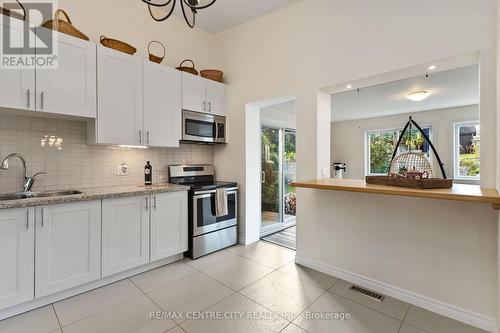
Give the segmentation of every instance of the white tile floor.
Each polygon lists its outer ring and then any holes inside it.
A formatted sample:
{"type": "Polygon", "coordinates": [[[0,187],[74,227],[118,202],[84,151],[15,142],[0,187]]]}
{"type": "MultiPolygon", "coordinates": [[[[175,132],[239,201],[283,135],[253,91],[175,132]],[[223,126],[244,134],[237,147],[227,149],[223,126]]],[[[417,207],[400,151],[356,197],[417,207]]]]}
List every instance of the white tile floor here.
{"type": "Polygon", "coordinates": [[[324,274],[293,264],[294,252],[274,245],[260,242],[247,247],[237,246],[194,261],[188,259],[147,272],[115,283],[0,322],[0,333],[72,333],[77,332],[94,333],[127,332],[154,333],[267,332],[302,333],[328,332],[343,333],[478,333],[482,331],[388,297],[381,303],[369,299],[351,291],[349,283],[324,274]],[[347,314],[351,314],[349,320],[316,318],[322,314],[347,314]],[[158,312],[163,316],[171,312],[170,318],[150,319],[150,312],[158,312]],[[205,318],[192,318],[196,314],[205,318]]]}

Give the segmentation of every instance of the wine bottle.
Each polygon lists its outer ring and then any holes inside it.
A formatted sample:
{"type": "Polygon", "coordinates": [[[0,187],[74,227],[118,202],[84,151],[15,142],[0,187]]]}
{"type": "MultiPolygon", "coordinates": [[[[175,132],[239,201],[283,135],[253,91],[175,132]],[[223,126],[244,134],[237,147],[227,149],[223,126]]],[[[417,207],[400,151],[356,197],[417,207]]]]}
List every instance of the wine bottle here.
{"type": "Polygon", "coordinates": [[[147,162],[144,169],[145,185],[152,185],[152,171],[153,173],[152,167],[149,160],[147,162]]]}

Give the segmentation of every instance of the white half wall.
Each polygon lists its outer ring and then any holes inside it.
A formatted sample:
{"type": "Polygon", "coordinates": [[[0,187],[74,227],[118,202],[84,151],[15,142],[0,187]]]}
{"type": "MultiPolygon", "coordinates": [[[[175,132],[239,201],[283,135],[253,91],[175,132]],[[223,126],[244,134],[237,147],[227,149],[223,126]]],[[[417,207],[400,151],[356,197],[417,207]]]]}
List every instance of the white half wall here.
{"type": "MultiPolygon", "coordinates": [[[[473,105],[467,106],[443,109],[390,116],[347,121],[335,122],[331,124],[331,162],[344,162],[347,166],[347,170],[345,174],[345,178],[364,179],[367,164],[366,143],[366,132],[389,129],[403,128],[411,115],[416,122],[423,126],[432,126],[432,141],[436,148],[444,164],[448,178],[453,178],[454,140],[454,124],[458,122],[473,121],[479,120],[479,105],[473,105]]],[[[437,172],[437,176],[441,176],[436,159],[433,159],[435,172],[437,172]]]]}
{"type": "Polygon", "coordinates": [[[298,189],[301,194],[302,219],[297,224],[297,262],[324,272],[441,314],[493,332],[496,324],[497,278],[497,211],[488,204],[462,203],[453,201],[322,190],[298,189]]]}

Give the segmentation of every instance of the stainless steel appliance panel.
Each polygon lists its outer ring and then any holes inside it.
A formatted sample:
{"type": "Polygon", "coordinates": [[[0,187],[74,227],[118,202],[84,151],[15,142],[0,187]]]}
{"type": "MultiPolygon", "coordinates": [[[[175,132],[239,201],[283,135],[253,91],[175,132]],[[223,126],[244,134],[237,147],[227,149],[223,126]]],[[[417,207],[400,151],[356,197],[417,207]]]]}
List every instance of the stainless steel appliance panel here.
{"type": "Polygon", "coordinates": [[[192,257],[194,259],[222,249],[233,245],[237,243],[237,225],[232,227],[228,228],[193,238],[192,257]]]}
{"type": "Polygon", "coordinates": [[[236,187],[228,190],[228,215],[221,217],[216,217],[215,214],[214,207],[215,191],[210,191],[196,192],[193,197],[193,226],[193,236],[198,236],[231,226],[237,225],[237,216],[238,212],[237,209],[238,195],[236,187]]]}
{"type": "Polygon", "coordinates": [[[182,140],[187,141],[210,143],[225,143],[226,141],[225,134],[226,136],[226,119],[225,117],[191,111],[183,110],[182,117],[182,140]]]}

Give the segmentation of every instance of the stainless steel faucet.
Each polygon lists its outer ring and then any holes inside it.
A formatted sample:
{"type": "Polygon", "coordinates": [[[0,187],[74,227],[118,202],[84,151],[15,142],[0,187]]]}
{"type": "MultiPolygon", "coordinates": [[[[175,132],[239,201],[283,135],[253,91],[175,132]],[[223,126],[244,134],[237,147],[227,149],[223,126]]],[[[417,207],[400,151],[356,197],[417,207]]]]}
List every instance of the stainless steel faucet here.
{"type": "Polygon", "coordinates": [[[35,180],[36,177],[40,175],[46,175],[46,172],[39,172],[30,177],[27,176],[27,165],[26,160],[21,154],[17,153],[13,153],[5,157],[3,161],[2,161],[0,165],[0,169],[4,170],[8,170],[9,168],[9,160],[13,157],[17,157],[21,160],[23,167],[24,171],[24,175],[23,192],[30,192],[31,189],[34,184],[35,180]]]}

